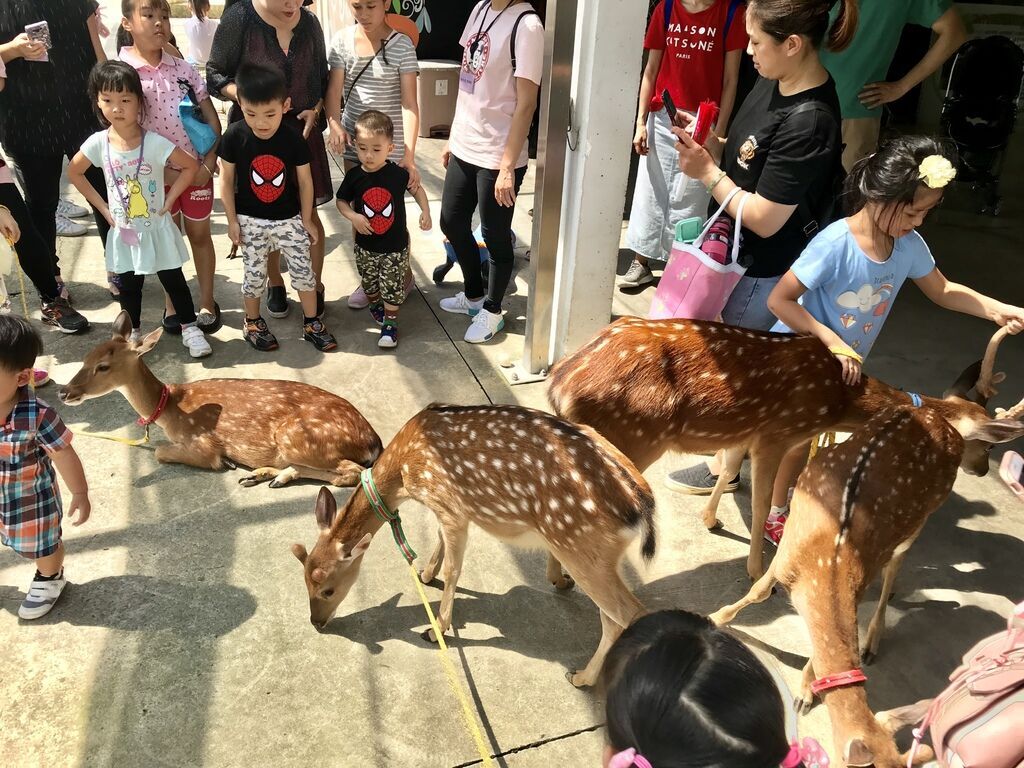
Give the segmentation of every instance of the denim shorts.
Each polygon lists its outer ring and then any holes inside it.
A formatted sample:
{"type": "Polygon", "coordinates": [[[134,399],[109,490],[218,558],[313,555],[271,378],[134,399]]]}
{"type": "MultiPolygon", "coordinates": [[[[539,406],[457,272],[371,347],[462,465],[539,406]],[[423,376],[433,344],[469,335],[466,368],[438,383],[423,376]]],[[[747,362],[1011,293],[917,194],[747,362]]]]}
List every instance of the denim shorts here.
{"type": "Polygon", "coordinates": [[[767,305],[768,296],[777,283],[781,280],[781,276],[766,278],[757,278],[744,276],[734,289],[722,313],[724,324],[754,330],[769,331],[778,322],[778,318],[772,314],[767,305]]]}

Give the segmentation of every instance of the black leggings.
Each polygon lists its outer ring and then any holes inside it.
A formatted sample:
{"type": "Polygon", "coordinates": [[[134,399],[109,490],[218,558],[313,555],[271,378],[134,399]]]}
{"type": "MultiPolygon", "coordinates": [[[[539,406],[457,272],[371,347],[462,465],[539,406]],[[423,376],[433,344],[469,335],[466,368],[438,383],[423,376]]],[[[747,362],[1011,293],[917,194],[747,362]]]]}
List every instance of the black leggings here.
{"type": "MultiPolygon", "coordinates": [[[[28,209],[51,261],[53,274],[60,273],[56,251],[56,227],[55,216],[60,193],[60,182],[63,169],[64,155],[36,155],[20,154],[10,155],[15,165],[15,171],[22,188],[28,209]]],[[[106,201],[106,185],[102,168],[93,166],[84,175],[106,201]]],[[[93,213],[100,237],[105,246],[109,225],[102,215],[93,208],[93,213]]],[[[70,152],[67,157],[73,157],[76,152],[70,152]]]]}
{"type": "Polygon", "coordinates": [[[52,260],[20,193],[14,183],[0,184],[0,205],[6,206],[20,229],[20,237],[15,246],[21,267],[35,287],[42,301],[46,302],[53,301],[60,291],[55,280],[52,260]]]}
{"type": "MultiPolygon", "coordinates": [[[[161,284],[169,296],[179,321],[183,325],[194,323],[196,319],[194,304],[182,269],[179,267],[156,272],[161,284]]],[[[141,324],[142,291],[146,275],[138,275],[133,272],[118,273],[119,301],[122,309],[128,312],[134,329],[138,329],[141,324]]]]}
{"type": "MultiPolygon", "coordinates": [[[[485,306],[489,311],[500,312],[503,299],[512,274],[514,259],[511,228],[514,208],[498,205],[493,193],[499,171],[476,166],[452,155],[446,173],[443,191],[440,219],[441,230],[452,245],[463,273],[466,298],[475,300],[485,296],[480,268],[480,252],[471,227],[474,208],[479,210],[483,238],[490,254],[490,267],[485,306]]],[[[526,172],[526,166],[515,170],[514,191],[518,193],[526,172]]]]}

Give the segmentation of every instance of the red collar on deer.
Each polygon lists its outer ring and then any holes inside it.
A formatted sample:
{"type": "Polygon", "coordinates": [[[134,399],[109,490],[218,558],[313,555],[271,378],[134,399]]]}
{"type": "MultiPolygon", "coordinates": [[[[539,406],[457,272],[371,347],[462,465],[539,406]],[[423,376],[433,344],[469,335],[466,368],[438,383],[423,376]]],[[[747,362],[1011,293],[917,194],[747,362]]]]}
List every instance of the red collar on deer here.
{"type": "Polygon", "coordinates": [[[169,389],[165,384],[162,388],[159,400],[152,414],[147,418],[140,417],[136,423],[141,426],[148,426],[153,423],[158,419],[165,409],[169,398],[169,389]]]}
{"type": "Polygon", "coordinates": [[[860,668],[848,671],[830,675],[817,679],[811,685],[811,692],[816,695],[828,690],[866,682],[866,676],[860,668]]]}

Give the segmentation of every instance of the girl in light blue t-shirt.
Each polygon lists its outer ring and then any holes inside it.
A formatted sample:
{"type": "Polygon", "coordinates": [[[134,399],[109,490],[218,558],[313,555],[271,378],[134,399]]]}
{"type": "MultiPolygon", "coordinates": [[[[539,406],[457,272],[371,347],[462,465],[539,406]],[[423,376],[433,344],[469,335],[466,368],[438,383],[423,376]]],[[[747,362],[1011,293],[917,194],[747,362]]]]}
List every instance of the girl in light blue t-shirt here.
{"type": "MultiPolygon", "coordinates": [[[[949,281],[939,270],[917,228],[942,199],[945,186],[957,175],[945,146],[934,138],[909,136],[895,139],[855,165],[845,185],[853,215],[829,226],[814,239],[773,290],[767,304],[780,321],[772,330],[812,335],[820,339],[843,365],[843,379],[849,386],[859,383],[862,363],[875,342],[903,283],[909,278],[938,306],[993,321],[1015,334],[1024,329],[1024,309],[992,299],[968,287],[949,281]]],[[[805,461],[806,449],[802,445],[784,459],[776,479],[771,512],[764,536],[777,545],[788,506],[788,493],[805,461]]]]}

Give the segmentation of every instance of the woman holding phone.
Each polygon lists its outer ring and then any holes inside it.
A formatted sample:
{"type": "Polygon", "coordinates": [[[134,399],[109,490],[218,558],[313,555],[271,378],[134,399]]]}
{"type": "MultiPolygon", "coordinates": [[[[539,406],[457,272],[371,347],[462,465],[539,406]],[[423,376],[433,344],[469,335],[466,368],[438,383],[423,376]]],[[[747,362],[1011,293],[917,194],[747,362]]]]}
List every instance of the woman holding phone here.
{"type": "MultiPolygon", "coordinates": [[[[71,299],[61,275],[56,253],[56,217],[64,159],[74,157],[83,142],[99,128],[87,90],[89,73],[97,61],[105,60],[99,37],[96,0],[52,0],[46,3],[8,2],[0,4],[0,42],[0,58],[7,67],[8,85],[0,94],[0,139],[7,154],[14,162],[32,220],[45,245],[47,258],[65,299],[71,299]],[[58,55],[48,56],[45,37],[58,55]]],[[[104,243],[109,227],[103,216],[94,210],[94,217],[104,243]]],[[[104,189],[102,171],[96,168],[91,180],[98,189],[104,189]]]]}
{"type": "Polygon", "coordinates": [[[670,104],[693,115],[702,101],[710,100],[720,105],[719,130],[724,131],[733,110],[742,53],[747,44],[742,0],[663,0],[655,6],[644,43],[648,58],[641,82],[634,148],[641,157],[625,243],[635,257],[620,286],[632,289],[654,281],[648,259],[664,261],[672,246],[676,223],[692,216],[704,216],[709,196],[703,185],[682,175],[674,147],[676,140],[664,94],[668,94],[670,104]],[[681,30],[693,30],[692,35],[681,30]]]}

